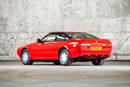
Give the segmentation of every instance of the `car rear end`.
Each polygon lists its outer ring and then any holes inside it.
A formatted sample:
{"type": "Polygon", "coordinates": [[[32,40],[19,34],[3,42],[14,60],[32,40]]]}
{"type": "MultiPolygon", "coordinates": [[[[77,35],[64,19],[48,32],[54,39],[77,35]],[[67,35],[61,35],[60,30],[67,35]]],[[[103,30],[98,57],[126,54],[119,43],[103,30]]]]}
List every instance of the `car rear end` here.
{"type": "Polygon", "coordinates": [[[73,61],[81,61],[79,62],[84,61],[90,61],[95,65],[103,65],[104,62],[106,58],[110,57],[111,56],[112,46],[112,42],[111,44],[110,40],[106,39],[101,39],[94,36],[85,32],[67,32],[66,34],[72,39],[76,40],[79,44],[79,53],[78,51],[79,56],[78,57],[73,59],[73,61]]]}
{"type": "Polygon", "coordinates": [[[103,58],[107,58],[111,56],[112,46],[111,42],[107,39],[81,39],[80,42],[80,48],[79,46],[80,52],[80,56],[86,57],[88,59],[96,59],[103,58]]]}

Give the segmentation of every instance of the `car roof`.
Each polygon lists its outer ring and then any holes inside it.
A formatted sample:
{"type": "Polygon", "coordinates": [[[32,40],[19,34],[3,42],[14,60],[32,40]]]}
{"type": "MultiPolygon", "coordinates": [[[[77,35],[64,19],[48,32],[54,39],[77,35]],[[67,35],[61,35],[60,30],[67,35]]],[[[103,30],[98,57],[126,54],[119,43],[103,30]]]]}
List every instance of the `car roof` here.
{"type": "Polygon", "coordinates": [[[54,31],[50,33],[79,33],[81,32],[77,32],[67,31],[54,31]]]}

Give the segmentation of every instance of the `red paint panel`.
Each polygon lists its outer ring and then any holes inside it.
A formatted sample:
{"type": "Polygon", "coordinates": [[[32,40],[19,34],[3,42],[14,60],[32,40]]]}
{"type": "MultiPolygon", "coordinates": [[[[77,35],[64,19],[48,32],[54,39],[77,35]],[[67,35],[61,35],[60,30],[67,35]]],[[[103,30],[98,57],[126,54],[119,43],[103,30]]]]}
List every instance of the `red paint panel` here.
{"type": "Polygon", "coordinates": [[[106,55],[111,56],[112,46],[111,42],[107,39],[69,39],[68,41],[64,41],[50,42],[45,42],[41,43],[37,42],[26,45],[18,48],[17,53],[20,58],[21,58],[21,55],[20,55],[23,48],[29,49],[28,50],[30,54],[31,59],[36,60],[58,60],[58,54],[60,49],[64,47],[65,48],[68,50],[70,57],[70,58],[74,58],[79,57],[86,55],[90,56],[93,55],[102,55],[102,56],[106,55]]]}

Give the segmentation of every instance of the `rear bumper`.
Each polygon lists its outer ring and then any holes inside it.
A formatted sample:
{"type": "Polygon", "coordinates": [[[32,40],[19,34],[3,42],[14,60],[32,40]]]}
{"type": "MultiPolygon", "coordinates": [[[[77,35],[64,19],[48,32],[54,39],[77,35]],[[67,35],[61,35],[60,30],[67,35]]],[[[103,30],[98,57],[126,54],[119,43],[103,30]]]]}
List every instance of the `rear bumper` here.
{"type": "Polygon", "coordinates": [[[106,56],[106,58],[111,56],[111,53],[89,53],[81,55],[87,57],[93,58],[91,57],[101,58],[105,58],[106,56]]]}
{"type": "Polygon", "coordinates": [[[102,54],[88,54],[75,58],[73,58],[73,61],[76,62],[76,61],[81,62],[90,61],[96,59],[103,59],[107,58],[111,56],[111,53],[106,53],[102,54]]]}
{"type": "Polygon", "coordinates": [[[94,59],[102,59],[107,58],[111,56],[111,53],[89,53],[84,55],[83,55],[79,57],[72,59],[75,61],[83,62],[84,61],[90,61],[94,59]]]}

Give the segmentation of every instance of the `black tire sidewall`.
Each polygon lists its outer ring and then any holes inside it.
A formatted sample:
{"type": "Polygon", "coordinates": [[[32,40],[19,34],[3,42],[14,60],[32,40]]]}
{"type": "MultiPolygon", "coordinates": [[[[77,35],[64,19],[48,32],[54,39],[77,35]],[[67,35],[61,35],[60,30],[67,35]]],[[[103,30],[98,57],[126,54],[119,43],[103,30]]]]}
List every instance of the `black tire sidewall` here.
{"type": "Polygon", "coordinates": [[[96,60],[92,60],[92,63],[95,65],[103,65],[105,61],[105,59],[100,59],[98,60],[94,59],[96,60]]]}

